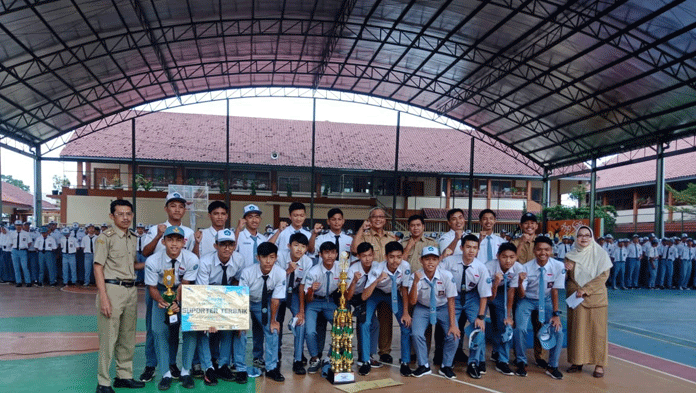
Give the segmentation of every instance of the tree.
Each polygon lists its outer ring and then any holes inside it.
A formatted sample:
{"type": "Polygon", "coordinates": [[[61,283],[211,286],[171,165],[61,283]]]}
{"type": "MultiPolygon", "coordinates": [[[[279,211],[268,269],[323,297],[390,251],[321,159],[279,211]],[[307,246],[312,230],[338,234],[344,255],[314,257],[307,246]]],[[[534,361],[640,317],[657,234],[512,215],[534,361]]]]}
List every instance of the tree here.
{"type": "Polygon", "coordinates": [[[587,191],[586,186],[583,184],[579,184],[574,187],[573,188],[569,194],[569,199],[575,201],[577,201],[579,209],[581,207],[582,207],[584,200],[585,202],[587,191]]]}
{"type": "MultiPolygon", "coordinates": [[[[590,211],[589,206],[579,208],[577,207],[571,207],[560,205],[543,209],[548,220],[561,220],[584,219],[589,219],[590,211]]],[[[606,233],[612,233],[615,227],[617,214],[615,207],[610,205],[602,206],[597,205],[595,208],[595,218],[604,218],[604,228],[606,233]]]]}
{"type": "Polygon", "coordinates": [[[15,186],[23,190],[24,191],[29,192],[30,190],[30,186],[24,184],[22,180],[18,179],[14,179],[11,175],[0,175],[0,177],[2,181],[15,186]]]}
{"type": "Polygon", "coordinates": [[[682,206],[669,206],[668,209],[675,211],[688,213],[692,214],[696,214],[696,183],[688,183],[687,188],[682,191],[678,191],[673,188],[670,185],[666,184],[666,190],[672,193],[672,197],[675,202],[682,206]]]}

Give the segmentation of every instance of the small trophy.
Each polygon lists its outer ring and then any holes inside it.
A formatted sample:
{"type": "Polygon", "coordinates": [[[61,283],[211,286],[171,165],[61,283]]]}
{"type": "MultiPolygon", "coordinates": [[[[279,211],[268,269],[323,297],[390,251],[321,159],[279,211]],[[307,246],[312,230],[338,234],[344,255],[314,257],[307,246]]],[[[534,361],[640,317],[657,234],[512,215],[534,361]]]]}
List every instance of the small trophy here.
{"type": "Polygon", "coordinates": [[[339,282],[340,302],[338,307],[333,316],[332,339],[332,346],[330,356],[331,367],[328,373],[328,380],[333,384],[340,384],[351,383],[355,381],[355,376],[352,370],[353,359],[352,350],[352,338],[353,334],[352,317],[352,313],[347,309],[345,295],[347,284],[347,272],[349,265],[349,256],[348,252],[342,252],[338,263],[341,269],[339,276],[339,282]]]}
{"type": "Polygon", "coordinates": [[[167,288],[165,292],[162,293],[163,300],[169,304],[166,314],[165,319],[165,323],[171,327],[177,326],[180,322],[178,315],[171,310],[171,307],[176,298],[176,292],[173,291],[172,288],[175,284],[174,269],[168,269],[164,270],[163,277],[163,285],[167,288]]]}

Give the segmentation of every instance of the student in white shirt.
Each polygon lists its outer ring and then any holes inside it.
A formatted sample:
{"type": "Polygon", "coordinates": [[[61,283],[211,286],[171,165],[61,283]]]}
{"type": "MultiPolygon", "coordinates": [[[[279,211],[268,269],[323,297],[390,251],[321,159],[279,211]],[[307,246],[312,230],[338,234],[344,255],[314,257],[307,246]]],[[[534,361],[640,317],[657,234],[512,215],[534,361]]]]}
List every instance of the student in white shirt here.
{"type": "Polygon", "coordinates": [[[77,245],[77,240],[68,228],[63,228],[61,231],[64,237],[61,239],[62,261],[62,269],[63,285],[69,286],[77,283],[76,257],[77,245]]]}
{"type": "Polygon", "coordinates": [[[92,271],[93,266],[94,252],[95,242],[97,237],[94,234],[94,225],[90,223],[87,226],[87,234],[82,237],[82,241],[80,243],[82,249],[84,253],[84,287],[89,286],[93,276],[92,271]]]}
{"type": "MultiPolygon", "coordinates": [[[[371,321],[369,336],[364,336],[361,327],[368,318],[366,306],[366,301],[362,299],[362,294],[365,288],[369,273],[379,264],[374,261],[374,248],[370,242],[363,242],[358,245],[357,250],[358,262],[353,263],[348,270],[348,275],[353,277],[349,290],[354,294],[349,303],[353,308],[353,313],[356,318],[356,324],[358,355],[357,366],[362,367],[364,363],[369,363],[371,368],[378,368],[382,367],[382,363],[372,358],[377,352],[379,329],[379,321],[374,311],[369,317],[371,321]],[[365,340],[369,341],[369,355],[366,359],[362,352],[362,345],[365,340]]],[[[320,342],[324,339],[320,337],[318,331],[318,341],[320,342]]]]}
{"type": "Polygon", "coordinates": [[[53,253],[56,248],[57,250],[57,245],[53,237],[48,236],[48,228],[42,226],[39,230],[40,236],[37,238],[35,246],[37,250],[39,259],[39,269],[38,285],[42,287],[46,271],[48,271],[50,285],[54,287],[57,285],[57,278],[56,265],[53,253]]]}
{"type": "Polygon", "coordinates": [[[327,241],[336,243],[338,247],[338,256],[343,252],[348,252],[350,255],[350,249],[352,244],[353,238],[345,233],[343,229],[345,222],[344,216],[342,210],[338,208],[333,208],[328,211],[327,217],[328,216],[327,222],[329,230],[327,233],[321,234],[323,227],[321,223],[316,223],[309,240],[308,252],[311,254],[315,254],[315,245],[320,245],[327,241]]]}
{"type": "Polygon", "coordinates": [[[631,243],[628,243],[628,239],[624,239],[625,241],[624,247],[626,247],[627,254],[626,259],[626,286],[633,289],[637,289],[639,286],[640,264],[643,254],[643,249],[639,242],[640,237],[636,234],[633,234],[631,243]]]}
{"type": "Polygon", "coordinates": [[[450,209],[447,213],[447,220],[450,230],[439,237],[438,242],[440,255],[444,254],[446,248],[448,248],[452,251],[452,255],[456,255],[461,254],[460,241],[461,238],[465,232],[464,227],[467,222],[462,209],[454,208],[456,209],[450,209]]]}
{"type": "Polygon", "coordinates": [[[28,232],[23,230],[23,224],[21,220],[17,220],[15,223],[16,232],[11,233],[12,243],[12,261],[15,274],[15,282],[17,287],[20,287],[22,283],[22,277],[24,277],[24,282],[28,288],[32,286],[28,263],[28,249],[31,244],[31,238],[28,232]]]}
{"type": "Polygon", "coordinates": [[[650,242],[651,245],[646,254],[648,261],[648,289],[655,289],[656,280],[656,276],[660,259],[660,255],[658,249],[658,240],[654,237],[650,242]]]}
{"type": "Polygon", "coordinates": [[[512,280],[511,287],[518,288],[518,300],[515,315],[515,327],[514,338],[516,358],[516,369],[515,374],[523,377],[527,375],[526,341],[528,328],[531,316],[535,309],[538,313],[538,321],[544,324],[550,324],[550,334],[556,337],[556,345],[549,349],[549,358],[546,374],[555,379],[562,379],[563,375],[558,369],[558,364],[563,344],[563,333],[560,319],[559,300],[558,290],[565,287],[565,267],[563,263],[551,258],[553,244],[550,238],[541,235],[535,239],[535,259],[526,263],[516,279],[512,280]]]}
{"type": "Polygon", "coordinates": [[[496,221],[496,216],[494,211],[490,209],[483,209],[479,215],[479,222],[481,226],[481,230],[479,234],[480,245],[477,257],[478,260],[485,263],[495,258],[497,254],[500,245],[506,241],[494,233],[493,232],[496,221]]]}
{"type": "Polygon", "coordinates": [[[612,275],[610,280],[612,284],[612,289],[617,289],[619,278],[621,282],[620,288],[623,290],[627,289],[627,282],[630,282],[630,278],[626,270],[626,264],[628,252],[625,246],[627,242],[624,242],[623,239],[619,239],[616,246],[613,249],[613,253],[609,255],[613,261],[613,268],[611,273],[612,275]]]}
{"type": "Polygon", "coordinates": [[[198,250],[199,259],[210,253],[216,252],[215,244],[215,240],[217,233],[225,228],[225,225],[229,217],[229,210],[227,205],[222,201],[217,200],[212,202],[208,206],[208,215],[211,221],[211,226],[203,230],[199,230],[201,239],[198,250]]]}
{"type": "Polygon", "coordinates": [[[303,228],[304,223],[306,219],[306,209],[304,204],[298,202],[294,202],[288,207],[290,224],[289,227],[286,222],[281,221],[279,229],[268,241],[275,243],[279,247],[285,247],[285,245],[289,244],[289,237],[295,233],[303,233],[309,240],[313,234],[303,228]]]}

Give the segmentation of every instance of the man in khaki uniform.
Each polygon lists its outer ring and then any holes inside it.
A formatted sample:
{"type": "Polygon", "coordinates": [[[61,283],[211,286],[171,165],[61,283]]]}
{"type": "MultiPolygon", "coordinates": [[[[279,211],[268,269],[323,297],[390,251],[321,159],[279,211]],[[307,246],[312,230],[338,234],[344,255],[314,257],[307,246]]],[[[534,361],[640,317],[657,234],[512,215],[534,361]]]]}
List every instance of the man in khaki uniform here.
{"type": "MultiPolygon", "coordinates": [[[[392,233],[384,230],[387,220],[386,212],[381,207],[374,207],[369,212],[369,217],[359,229],[354,237],[351,247],[351,252],[357,256],[357,246],[363,242],[368,242],[374,247],[374,262],[381,262],[386,260],[385,248],[386,244],[397,239],[392,233]]],[[[380,361],[391,364],[394,360],[390,354],[391,350],[393,319],[390,305],[382,302],[377,308],[378,321],[380,325],[379,342],[379,347],[380,361]]]]}
{"type": "Polygon", "coordinates": [[[96,299],[98,314],[99,353],[98,362],[98,380],[97,393],[113,393],[109,371],[112,358],[116,356],[116,378],[113,386],[121,388],[143,388],[145,384],[132,378],[137,316],[137,289],[135,285],[136,276],[135,271],[143,268],[145,263],[138,263],[136,251],[137,236],[129,228],[133,218],[132,204],[125,200],[114,200],[110,207],[110,217],[114,222],[115,226],[104,231],[96,240],[94,258],[94,272],[98,293],[96,299]]]}
{"type": "Polygon", "coordinates": [[[408,226],[410,235],[401,240],[400,242],[404,248],[403,256],[405,260],[409,262],[412,272],[419,271],[422,267],[420,260],[422,250],[428,246],[438,247],[438,242],[434,239],[424,235],[425,226],[424,217],[420,215],[411,215],[408,220],[408,226]]]}
{"type": "Polygon", "coordinates": [[[538,226],[537,217],[532,213],[525,213],[521,218],[519,225],[522,233],[521,237],[512,241],[512,242],[517,248],[518,262],[523,264],[535,258],[533,251],[534,247],[534,241],[536,237],[536,233],[538,226]]]}

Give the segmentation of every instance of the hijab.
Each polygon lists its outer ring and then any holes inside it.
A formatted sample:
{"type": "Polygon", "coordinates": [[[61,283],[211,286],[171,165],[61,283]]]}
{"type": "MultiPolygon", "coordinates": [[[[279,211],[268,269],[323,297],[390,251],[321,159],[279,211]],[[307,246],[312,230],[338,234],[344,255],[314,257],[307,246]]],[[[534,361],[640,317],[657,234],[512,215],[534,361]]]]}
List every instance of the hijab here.
{"type": "Polygon", "coordinates": [[[575,280],[578,284],[581,287],[604,272],[610,269],[613,265],[608,254],[594,239],[594,233],[590,227],[583,225],[578,228],[576,232],[576,240],[578,232],[583,228],[589,230],[591,236],[591,240],[589,246],[581,247],[577,241],[574,248],[566,254],[565,258],[575,262],[574,274],[575,280]]]}

